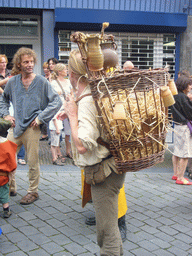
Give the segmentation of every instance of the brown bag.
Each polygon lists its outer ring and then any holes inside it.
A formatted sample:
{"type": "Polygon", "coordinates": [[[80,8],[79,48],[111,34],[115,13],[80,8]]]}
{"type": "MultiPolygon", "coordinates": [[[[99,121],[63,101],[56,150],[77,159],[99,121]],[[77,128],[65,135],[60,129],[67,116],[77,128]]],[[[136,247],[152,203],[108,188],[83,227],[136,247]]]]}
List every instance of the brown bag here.
{"type": "Polygon", "coordinates": [[[104,171],[103,165],[101,161],[100,163],[90,166],[86,166],[84,169],[85,181],[87,184],[91,184],[93,185],[104,182],[106,178],[104,171]]]}

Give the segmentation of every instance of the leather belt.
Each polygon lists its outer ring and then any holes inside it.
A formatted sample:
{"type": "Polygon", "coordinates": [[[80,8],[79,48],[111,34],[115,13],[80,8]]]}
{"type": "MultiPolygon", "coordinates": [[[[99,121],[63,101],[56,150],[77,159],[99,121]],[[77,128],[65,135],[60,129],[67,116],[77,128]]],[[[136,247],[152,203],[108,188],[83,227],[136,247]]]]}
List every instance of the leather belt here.
{"type": "Polygon", "coordinates": [[[8,177],[8,172],[6,172],[0,171],[0,176],[3,176],[8,177]]]}

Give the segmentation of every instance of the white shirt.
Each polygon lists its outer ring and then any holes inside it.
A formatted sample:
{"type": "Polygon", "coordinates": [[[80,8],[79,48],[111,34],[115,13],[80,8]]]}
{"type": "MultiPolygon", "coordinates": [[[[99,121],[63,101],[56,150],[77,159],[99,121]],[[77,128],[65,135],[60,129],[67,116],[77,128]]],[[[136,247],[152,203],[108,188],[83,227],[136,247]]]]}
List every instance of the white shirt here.
{"type": "MultiPolygon", "coordinates": [[[[100,162],[110,154],[109,150],[105,147],[97,143],[97,139],[101,136],[102,130],[97,117],[98,115],[96,107],[92,96],[84,96],[78,103],[78,138],[82,141],[83,145],[87,150],[84,154],[79,154],[72,140],[72,146],[73,158],[76,165],[81,167],[88,166],[96,164],[100,162]]],[[[111,172],[110,166],[116,173],[115,161],[113,157],[105,161],[104,170],[107,177],[111,172]]],[[[80,96],[91,92],[89,85],[88,85],[80,96]]],[[[102,136],[105,140],[106,142],[106,138],[102,136]]]]}

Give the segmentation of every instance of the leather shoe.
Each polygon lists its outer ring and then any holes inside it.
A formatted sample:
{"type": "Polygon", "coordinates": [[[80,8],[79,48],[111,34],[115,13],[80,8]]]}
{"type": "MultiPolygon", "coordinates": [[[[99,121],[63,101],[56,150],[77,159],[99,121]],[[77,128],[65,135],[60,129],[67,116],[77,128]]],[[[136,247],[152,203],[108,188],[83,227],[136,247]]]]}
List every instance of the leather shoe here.
{"type": "Polygon", "coordinates": [[[120,231],[122,241],[123,243],[126,239],[127,229],[125,221],[125,215],[120,218],[118,220],[119,231],[120,231]]]}
{"type": "Polygon", "coordinates": [[[11,198],[12,197],[17,195],[17,192],[13,191],[11,191],[10,194],[11,198]]]}
{"type": "Polygon", "coordinates": [[[96,225],[96,221],[95,217],[90,217],[92,218],[88,218],[85,220],[85,224],[90,225],[91,226],[96,225]]]}

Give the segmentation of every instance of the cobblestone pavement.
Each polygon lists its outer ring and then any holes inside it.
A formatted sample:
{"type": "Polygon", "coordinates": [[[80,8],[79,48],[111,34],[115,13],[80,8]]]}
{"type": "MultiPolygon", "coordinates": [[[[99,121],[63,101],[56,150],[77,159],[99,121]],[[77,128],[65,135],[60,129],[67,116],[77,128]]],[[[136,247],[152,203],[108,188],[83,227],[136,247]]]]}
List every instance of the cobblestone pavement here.
{"type": "MultiPolygon", "coordinates": [[[[27,166],[18,166],[17,173],[18,194],[10,200],[11,209],[13,213],[11,217],[5,221],[0,213],[0,226],[3,232],[0,238],[0,255],[19,256],[27,255],[34,256],[41,256],[52,255],[57,256],[82,255],[91,256],[100,251],[96,243],[96,232],[94,226],[87,226],[85,223],[85,218],[94,214],[92,204],[88,204],[84,209],[81,206],[81,182],[80,169],[75,166],[68,160],[66,166],[62,167],[51,165],[50,149],[47,142],[41,142],[40,152],[41,164],[41,178],[39,190],[40,199],[33,204],[26,206],[19,205],[20,198],[25,195],[28,187],[27,166]]],[[[161,164],[149,169],[133,173],[127,173],[125,183],[126,196],[129,209],[126,215],[127,233],[127,240],[123,243],[124,255],[150,256],[159,255],[163,256],[176,255],[181,256],[192,255],[192,187],[177,185],[171,180],[172,172],[171,154],[167,151],[165,155],[165,161],[161,164]]],[[[172,145],[168,148],[172,149],[172,145]]]]}

